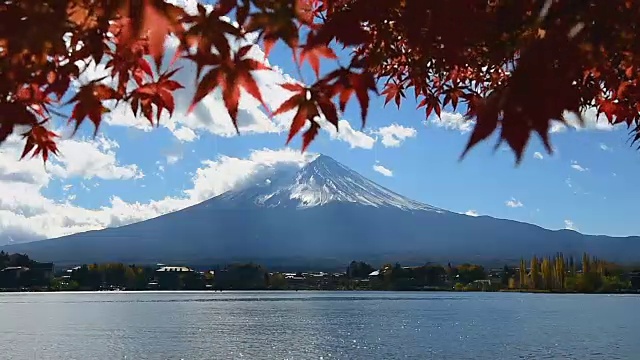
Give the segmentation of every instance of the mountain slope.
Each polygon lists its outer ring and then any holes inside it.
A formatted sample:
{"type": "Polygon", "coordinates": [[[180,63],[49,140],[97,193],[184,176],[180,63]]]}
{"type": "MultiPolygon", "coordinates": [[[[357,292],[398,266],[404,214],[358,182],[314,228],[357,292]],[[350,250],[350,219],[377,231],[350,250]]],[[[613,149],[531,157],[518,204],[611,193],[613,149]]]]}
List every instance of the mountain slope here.
{"type": "Polygon", "coordinates": [[[471,217],[446,211],[408,199],[371,181],[327,156],[320,156],[302,168],[294,167],[279,169],[247,185],[183,210],[131,225],[73,235],[62,238],[8,246],[3,249],[10,252],[25,252],[36,259],[65,263],[117,261],[130,262],[174,262],[201,263],[227,261],[235,259],[260,261],[267,264],[271,259],[280,259],[285,262],[294,259],[333,259],[340,262],[358,259],[376,261],[412,259],[419,260],[515,260],[523,256],[552,254],[558,251],[579,256],[584,250],[607,259],[622,261],[640,261],[640,237],[619,238],[583,235],[573,231],[552,231],[528,224],[485,217],[471,217]]]}

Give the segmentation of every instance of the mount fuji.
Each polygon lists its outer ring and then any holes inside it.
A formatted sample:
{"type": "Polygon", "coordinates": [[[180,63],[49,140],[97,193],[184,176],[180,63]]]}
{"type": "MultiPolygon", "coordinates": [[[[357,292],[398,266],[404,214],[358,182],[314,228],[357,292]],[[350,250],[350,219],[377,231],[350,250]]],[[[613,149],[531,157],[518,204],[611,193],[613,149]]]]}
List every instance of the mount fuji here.
{"type": "Polygon", "coordinates": [[[278,170],[260,181],[227,192],[211,200],[206,206],[213,204],[236,208],[249,207],[274,208],[286,208],[305,209],[337,203],[344,203],[382,208],[392,208],[409,211],[430,211],[443,212],[443,210],[411,200],[381,186],[325,155],[320,155],[302,168],[292,166],[278,170]]]}
{"type": "Polygon", "coordinates": [[[379,185],[327,156],[321,155],[305,165],[271,168],[244,185],[193,206],[152,219],[120,227],[82,233],[59,238],[5,246],[3,251],[27,253],[34,259],[64,264],[116,261],[133,263],[176,262],[206,264],[235,261],[254,261],[266,264],[321,263],[333,262],[339,264],[355,259],[380,263],[386,261],[470,261],[483,262],[514,261],[520,258],[561,252],[578,256],[585,251],[608,260],[627,262],[640,261],[640,237],[621,238],[585,235],[569,230],[552,231],[534,225],[484,216],[472,217],[448,211],[409,199],[379,185]]]}

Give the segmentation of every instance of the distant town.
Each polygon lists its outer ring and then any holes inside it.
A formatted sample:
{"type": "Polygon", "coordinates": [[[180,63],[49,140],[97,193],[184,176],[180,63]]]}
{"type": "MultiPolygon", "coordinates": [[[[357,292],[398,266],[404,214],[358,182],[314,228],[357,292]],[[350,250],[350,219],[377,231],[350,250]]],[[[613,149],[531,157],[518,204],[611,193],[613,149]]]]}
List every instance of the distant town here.
{"type": "Polygon", "coordinates": [[[444,265],[429,263],[419,266],[403,266],[399,263],[389,264],[376,268],[364,262],[353,261],[341,272],[271,272],[261,265],[252,263],[236,264],[208,269],[193,268],[178,264],[158,264],[154,266],[141,266],[118,263],[92,264],[63,268],[58,268],[52,263],[43,263],[32,260],[27,255],[0,253],[0,291],[66,291],[179,290],[383,290],[410,291],[506,291],[604,293],[640,292],[640,268],[626,267],[595,258],[585,254],[579,259],[566,258],[561,254],[543,258],[533,257],[529,260],[522,259],[518,265],[489,269],[473,264],[444,265]]]}

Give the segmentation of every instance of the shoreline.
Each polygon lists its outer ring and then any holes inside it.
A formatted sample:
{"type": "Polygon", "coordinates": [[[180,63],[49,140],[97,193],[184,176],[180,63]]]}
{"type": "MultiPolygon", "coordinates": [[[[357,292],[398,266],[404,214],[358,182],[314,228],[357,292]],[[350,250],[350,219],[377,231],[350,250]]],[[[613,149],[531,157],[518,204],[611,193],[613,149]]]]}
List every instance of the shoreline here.
{"type": "Polygon", "coordinates": [[[512,293],[535,294],[558,295],[566,295],[570,294],[577,295],[640,295],[640,290],[633,291],[601,292],[550,291],[546,290],[541,290],[503,289],[495,291],[468,290],[460,291],[444,289],[434,290],[435,289],[421,290],[410,289],[404,290],[382,290],[360,289],[333,289],[329,290],[321,289],[223,289],[209,290],[205,289],[185,290],[161,290],[157,289],[149,290],[51,290],[34,290],[30,291],[12,290],[6,290],[2,289],[0,294],[50,294],[59,293],[63,294],[80,293],[111,293],[115,294],[120,293],[218,293],[281,292],[353,292],[382,293],[389,292],[426,293],[430,292],[447,293],[512,293]]]}

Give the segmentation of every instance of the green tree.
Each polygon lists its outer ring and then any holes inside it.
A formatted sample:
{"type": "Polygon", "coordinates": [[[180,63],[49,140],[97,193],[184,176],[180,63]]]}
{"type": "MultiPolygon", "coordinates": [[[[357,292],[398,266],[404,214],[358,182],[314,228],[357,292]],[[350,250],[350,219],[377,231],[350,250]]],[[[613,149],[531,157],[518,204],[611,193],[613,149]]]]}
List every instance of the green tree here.
{"type": "Polygon", "coordinates": [[[265,274],[268,272],[262,266],[252,263],[248,263],[246,264],[233,264],[220,271],[216,272],[216,280],[215,284],[217,288],[223,289],[252,290],[267,289],[267,284],[265,280],[265,274]]]}
{"type": "Polygon", "coordinates": [[[486,274],[484,268],[480,265],[464,263],[456,268],[458,269],[459,281],[464,284],[468,284],[474,281],[486,279],[486,274]]]}
{"type": "Polygon", "coordinates": [[[576,274],[576,265],[573,256],[570,256],[569,263],[570,274],[573,276],[577,275],[576,274]]]}
{"type": "Polygon", "coordinates": [[[283,274],[281,273],[274,273],[274,274],[270,276],[269,283],[269,285],[270,289],[279,290],[283,290],[287,289],[287,282],[283,274]]]}
{"type": "Polygon", "coordinates": [[[601,288],[602,284],[602,279],[597,273],[593,272],[589,272],[585,273],[579,274],[576,278],[575,290],[579,292],[592,293],[596,291],[601,288]]]}
{"type": "Polygon", "coordinates": [[[347,268],[346,274],[350,278],[355,278],[360,279],[367,278],[369,274],[376,270],[372,266],[367,263],[363,262],[352,261],[347,268]]]}
{"type": "Polygon", "coordinates": [[[585,274],[589,273],[591,270],[591,263],[588,255],[585,251],[582,256],[582,273],[585,274]]]}
{"type": "Polygon", "coordinates": [[[515,275],[515,271],[507,265],[505,264],[501,273],[500,274],[501,283],[503,287],[508,287],[509,283],[509,280],[515,275]]]}
{"type": "Polygon", "coordinates": [[[431,286],[441,285],[444,279],[447,275],[447,271],[443,266],[436,264],[427,264],[417,269],[417,271],[422,278],[425,284],[431,286]]]}
{"type": "Polygon", "coordinates": [[[613,292],[629,288],[629,283],[623,281],[617,276],[602,276],[601,289],[599,289],[603,292],[613,292]]]}
{"type": "Polygon", "coordinates": [[[0,251],[0,269],[2,269],[8,266],[9,259],[9,255],[3,251],[0,251]]]}

